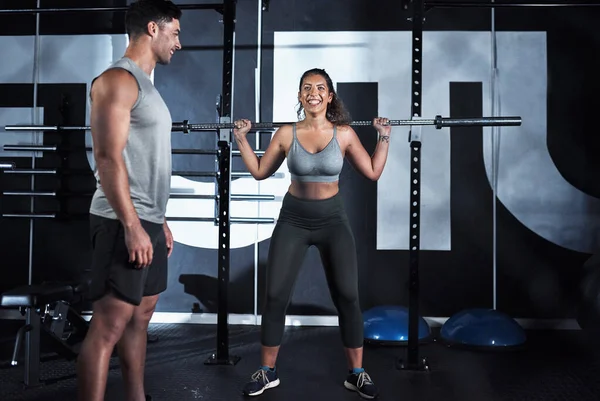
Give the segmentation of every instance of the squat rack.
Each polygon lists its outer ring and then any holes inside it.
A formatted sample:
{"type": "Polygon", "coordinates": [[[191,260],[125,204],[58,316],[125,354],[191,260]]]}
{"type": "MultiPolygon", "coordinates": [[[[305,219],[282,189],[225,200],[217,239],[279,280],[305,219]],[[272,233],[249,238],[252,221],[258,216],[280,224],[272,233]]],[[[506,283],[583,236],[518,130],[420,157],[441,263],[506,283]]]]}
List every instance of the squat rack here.
{"type": "MultiPolygon", "coordinates": [[[[217,351],[204,362],[210,365],[235,365],[241,357],[229,355],[228,298],[228,290],[230,266],[230,225],[232,221],[239,223],[273,223],[273,219],[247,218],[231,219],[229,208],[231,199],[230,188],[232,174],[231,169],[231,160],[232,154],[230,129],[215,129],[218,138],[216,151],[191,151],[181,150],[175,153],[216,154],[217,158],[218,172],[216,173],[218,192],[215,197],[216,214],[214,218],[175,218],[167,220],[212,221],[219,225],[218,268],[217,351]]],[[[183,10],[215,10],[223,15],[222,21],[224,29],[223,38],[222,90],[217,107],[220,124],[232,123],[233,69],[235,26],[237,0],[223,0],[223,3],[207,4],[182,4],[177,6],[183,10]]],[[[0,15],[76,13],[107,12],[124,12],[129,9],[125,7],[46,8],[14,9],[0,9],[0,15]]],[[[36,362],[31,362],[33,355],[26,358],[26,371],[34,374],[32,382],[36,382],[39,375],[39,354],[36,362]],[[28,366],[27,360],[33,366],[28,366]]],[[[4,149],[28,151],[30,150],[45,151],[57,150],[42,146],[15,146],[7,145],[4,149]]],[[[55,214],[46,214],[34,215],[33,210],[30,215],[4,215],[4,217],[55,218],[55,214]]],[[[262,11],[268,10],[270,0],[261,0],[262,11]]],[[[18,173],[44,173],[32,167],[32,170],[14,171],[18,173]]],[[[29,130],[44,130],[45,126],[30,126],[29,130]]],[[[56,127],[55,131],[69,130],[75,127],[56,127]]],[[[203,176],[203,173],[191,173],[188,175],[203,176]]],[[[27,332],[27,343],[31,342],[31,336],[27,332]]],[[[36,195],[32,188],[31,197],[36,195]]],[[[2,164],[3,169],[10,166],[2,164]]],[[[32,316],[27,316],[28,322],[32,316]]],[[[11,170],[14,165],[10,164],[11,170]]],[[[78,127],[85,129],[89,127],[78,127]]]]}
{"type": "MultiPolygon", "coordinates": [[[[409,307],[407,360],[398,359],[396,365],[398,369],[407,370],[428,371],[429,367],[426,358],[419,358],[419,263],[420,237],[420,185],[421,175],[420,166],[422,145],[421,140],[421,126],[417,125],[411,128],[409,135],[411,167],[410,178],[410,209],[409,230],[410,234],[409,247],[409,307]]],[[[423,30],[425,13],[434,8],[492,8],[511,8],[570,7],[600,7],[600,2],[581,3],[557,2],[521,2],[517,1],[485,2],[478,1],[468,2],[455,2],[412,0],[401,0],[402,6],[405,10],[410,10],[410,20],[412,24],[412,47],[411,114],[417,122],[421,117],[423,54],[423,30]]],[[[496,189],[494,184],[494,199],[496,195],[496,189]]],[[[494,201],[494,222],[495,220],[495,199],[494,201]]]]}

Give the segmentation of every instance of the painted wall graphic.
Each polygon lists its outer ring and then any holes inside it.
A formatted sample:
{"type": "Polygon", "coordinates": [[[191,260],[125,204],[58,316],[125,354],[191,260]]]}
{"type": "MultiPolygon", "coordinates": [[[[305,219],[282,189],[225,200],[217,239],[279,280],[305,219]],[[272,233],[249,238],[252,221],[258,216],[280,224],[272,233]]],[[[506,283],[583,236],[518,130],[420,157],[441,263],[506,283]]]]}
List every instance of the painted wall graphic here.
{"type": "MultiPolygon", "coordinates": [[[[546,35],[542,32],[499,32],[497,36],[499,69],[498,89],[501,94],[499,109],[505,116],[523,116],[523,126],[502,128],[500,141],[498,191],[499,200],[527,227],[544,238],[560,246],[583,252],[592,252],[598,244],[600,201],[576,189],[561,176],[551,159],[546,146],[546,92],[547,74],[546,35]],[[563,214],[569,208],[569,219],[563,214]]],[[[410,119],[411,32],[353,32],[279,32],[275,34],[274,81],[274,120],[289,120],[294,118],[294,96],[297,91],[297,79],[304,71],[316,65],[327,70],[336,82],[377,82],[379,89],[379,114],[395,119],[410,119]]],[[[484,115],[492,115],[491,74],[492,68],[490,32],[442,32],[424,32],[423,43],[423,94],[422,117],[449,116],[449,82],[483,82],[484,115]]],[[[424,250],[451,250],[450,213],[450,143],[449,130],[423,127],[421,246],[424,250]]],[[[407,143],[408,128],[395,126],[388,163],[378,184],[377,249],[408,249],[409,233],[409,147],[407,143]]],[[[485,164],[492,184],[492,159],[491,128],[484,129],[485,164]]]]}
{"type": "MultiPolygon", "coordinates": [[[[519,115],[523,117],[523,125],[517,128],[499,128],[498,199],[523,224],[538,235],[562,247],[580,252],[594,253],[600,244],[600,199],[585,193],[568,182],[558,169],[549,152],[547,135],[548,131],[547,98],[548,61],[546,53],[547,41],[544,35],[529,33],[520,35],[506,32],[498,35],[498,89],[500,98],[499,111],[502,115],[519,115]]],[[[491,137],[487,134],[484,144],[486,168],[491,176],[492,153],[491,137]]],[[[569,131],[563,131],[562,136],[570,136],[569,131]]]]}
{"type": "MultiPolygon", "coordinates": [[[[600,207],[597,181],[599,140],[593,134],[598,100],[591,88],[598,87],[598,63],[591,52],[578,51],[573,42],[591,50],[600,46],[594,19],[581,10],[505,11],[496,13],[498,64],[495,99],[491,91],[492,44],[490,10],[437,10],[428,13],[423,56],[423,115],[490,115],[493,98],[498,114],[523,116],[523,126],[501,128],[498,145],[497,258],[496,277],[493,269],[492,172],[491,129],[423,129],[421,293],[422,311],[426,316],[448,316],[466,307],[491,307],[495,280],[499,309],[518,317],[558,318],[573,316],[573,302],[580,265],[597,248],[600,207]]],[[[329,71],[354,118],[366,121],[378,115],[404,119],[410,117],[411,26],[403,16],[400,3],[388,2],[376,8],[361,0],[335,0],[326,3],[308,0],[290,10],[286,2],[274,2],[263,16],[262,74],[257,82],[257,3],[238,2],[233,103],[233,117],[255,119],[257,111],[263,121],[295,121],[299,75],[308,68],[321,67],[329,71]],[[256,110],[256,86],[262,91],[260,109],[256,110]]],[[[379,183],[366,180],[345,163],[340,189],[356,240],[361,308],[384,304],[408,304],[408,128],[395,126],[389,161],[379,183]]],[[[88,93],[90,80],[123,54],[127,43],[121,13],[82,14],[76,25],[69,15],[43,15],[40,22],[39,95],[37,114],[40,121],[55,125],[64,119],[81,124],[89,123],[88,93]],[[71,110],[63,116],[66,102],[71,110]]],[[[217,12],[186,11],[182,20],[182,48],[168,66],[157,66],[153,80],[171,111],[174,121],[216,122],[215,98],[222,90],[223,25],[217,12]]],[[[217,311],[217,228],[211,223],[171,222],[177,244],[169,263],[169,282],[157,308],[158,312],[209,313],[217,311]]],[[[0,63],[0,125],[32,123],[35,17],[24,15],[1,18],[0,41],[5,62],[0,63]]],[[[266,265],[273,225],[233,224],[231,235],[229,312],[239,314],[261,313],[266,265]]],[[[90,249],[86,219],[34,221],[33,280],[73,278],[89,267],[90,249]]],[[[290,305],[289,314],[316,316],[335,314],[318,252],[308,249],[290,305]]],[[[25,283],[28,274],[30,225],[28,219],[2,219],[0,257],[5,278],[0,284],[0,290],[25,283]]],[[[245,177],[233,179],[231,193],[275,195],[275,201],[231,201],[232,217],[276,217],[291,179],[284,162],[276,176],[260,182],[245,177]]],[[[214,200],[171,199],[167,216],[214,217],[214,200]]],[[[214,195],[215,178],[173,175],[172,193],[214,195]]],[[[215,133],[172,133],[174,149],[216,149],[215,133]]],[[[216,171],[215,156],[173,155],[174,171],[216,171]]],[[[1,133],[0,145],[61,142],[61,134],[1,133]]],[[[29,211],[29,199],[1,196],[2,211],[29,211]]],[[[31,167],[31,153],[0,150],[1,161],[15,160],[20,168],[31,167]]],[[[4,174],[1,185],[9,189],[29,189],[29,176],[4,174]]],[[[90,152],[70,152],[67,167],[92,169],[90,152]]],[[[372,127],[357,127],[356,132],[369,152],[374,148],[376,133],[372,127]]],[[[36,153],[35,165],[51,168],[61,165],[60,155],[36,153]]],[[[88,191],[94,180],[87,172],[70,189],[88,191]]],[[[38,189],[55,188],[50,176],[36,179],[38,189]]],[[[75,146],[91,145],[90,134],[73,136],[75,146]]],[[[233,157],[232,172],[246,172],[240,157],[233,157]]],[[[94,4],[116,6],[126,3],[118,0],[94,0],[94,4]]],[[[51,206],[51,200],[36,199],[36,211],[51,206]]],[[[89,198],[68,200],[84,211],[89,198]]],[[[265,150],[272,133],[261,136],[261,150],[265,150]]],[[[75,7],[80,2],[63,0],[75,7]]]]}

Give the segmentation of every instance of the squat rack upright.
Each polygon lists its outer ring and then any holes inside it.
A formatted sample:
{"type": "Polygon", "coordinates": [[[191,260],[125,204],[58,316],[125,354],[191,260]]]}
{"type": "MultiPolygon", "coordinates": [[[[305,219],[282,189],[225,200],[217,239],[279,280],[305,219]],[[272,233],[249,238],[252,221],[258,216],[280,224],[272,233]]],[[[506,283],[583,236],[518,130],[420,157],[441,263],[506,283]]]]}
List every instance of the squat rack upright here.
{"type": "MultiPolygon", "coordinates": [[[[421,171],[420,165],[421,159],[421,126],[417,125],[411,128],[409,135],[411,167],[410,177],[409,260],[409,304],[407,360],[398,359],[396,366],[400,369],[424,371],[430,370],[426,358],[419,358],[419,262],[420,240],[420,211],[421,197],[420,193],[421,171]]],[[[600,2],[579,3],[559,2],[548,2],[490,1],[455,2],[412,0],[401,0],[402,7],[410,12],[410,19],[412,23],[411,106],[411,116],[416,120],[421,119],[423,58],[423,30],[425,13],[434,8],[499,8],[535,8],[558,7],[600,7],[600,2]]]]}

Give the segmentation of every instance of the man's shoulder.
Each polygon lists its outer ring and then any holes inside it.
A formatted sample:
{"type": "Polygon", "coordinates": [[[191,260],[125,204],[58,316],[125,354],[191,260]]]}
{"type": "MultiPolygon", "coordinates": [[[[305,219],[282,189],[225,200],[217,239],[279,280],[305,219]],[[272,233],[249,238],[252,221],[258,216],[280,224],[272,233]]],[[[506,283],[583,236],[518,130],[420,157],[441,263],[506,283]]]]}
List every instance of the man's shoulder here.
{"type": "Polygon", "coordinates": [[[112,86],[119,86],[124,84],[133,83],[135,82],[135,78],[131,72],[126,69],[119,66],[111,66],[111,67],[102,72],[94,81],[94,84],[98,84],[112,86]]]}
{"type": "Polygon", "coordinates": [[[92,85],[91,92],[93,97],[98,96],[133,96],[137,96],[138,89],[138,85],[136,80],[129,71],[121,68],[110,68],[105,71],[95,79],[92,85]]]}

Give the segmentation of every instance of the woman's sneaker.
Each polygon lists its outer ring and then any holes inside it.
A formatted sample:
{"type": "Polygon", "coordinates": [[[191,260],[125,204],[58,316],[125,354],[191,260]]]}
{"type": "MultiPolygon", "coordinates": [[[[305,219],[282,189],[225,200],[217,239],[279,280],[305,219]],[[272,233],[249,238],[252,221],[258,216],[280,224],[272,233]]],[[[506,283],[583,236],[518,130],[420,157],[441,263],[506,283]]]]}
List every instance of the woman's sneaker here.
{"type": "Polygon", "coordinates": [[[272,388],[277,387],[280,383],[276,370],[272,370],[267,368],[261,368],[254,373],[251,378],[252,380],[244,386],[243,393],[248,396],[257,396],[261,394],[266,390],[272,388]]]}
{"type": "Polygon", "coordinates": [[[358,373],[353,373],[349,374],[344,384],[347,389],[358,392],[360,396],[366,399],[375,399],[378,395],[377,389],[370,377],[365,371],[358,373]]]}

